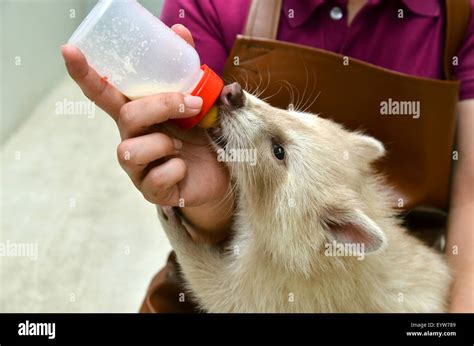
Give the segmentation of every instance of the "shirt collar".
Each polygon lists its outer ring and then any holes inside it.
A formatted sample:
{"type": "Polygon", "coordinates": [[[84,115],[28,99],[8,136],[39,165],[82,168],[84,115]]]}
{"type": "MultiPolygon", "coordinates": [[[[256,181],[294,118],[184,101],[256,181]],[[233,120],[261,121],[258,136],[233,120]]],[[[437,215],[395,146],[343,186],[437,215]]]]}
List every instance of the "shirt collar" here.
{"type": "MultiPolygon", "coordinates": [[[[284,0],[283,8],[287,17],[290,13],[294,13],[294,18],[289,19],[290,27],[297,27],[305,23],[310,17],[316,9],[318,7],[329,0],[284,0]]],[[[417,15],[431,17],[438,17],[441,12],[441,0],[399,0],[408,10],[417,15]]],[[[377,5],[384,1],[390,1],[388,0],[368,0],[367,6],[377,5]]]]}
{"type": "Polygon", "coordinates": [[[436,17],[440,16],[441,12],[441,0],[422,0],[424,1],[416,0],[401,0],[408,9],[416,14],[423,16],[432,17],[436,17]]]}

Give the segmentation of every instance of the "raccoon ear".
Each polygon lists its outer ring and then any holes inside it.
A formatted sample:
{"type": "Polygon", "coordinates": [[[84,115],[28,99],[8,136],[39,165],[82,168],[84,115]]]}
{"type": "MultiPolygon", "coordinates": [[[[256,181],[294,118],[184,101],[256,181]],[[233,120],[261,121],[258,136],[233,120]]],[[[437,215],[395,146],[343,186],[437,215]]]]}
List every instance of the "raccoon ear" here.
{"type": "Polygon", "coordinates": [[[357,142],[355,147],[359,152],[361,156],[368,158],[371,162],[376,160],[385,155],[385,149],[383,143],[378,140],[372,137],[366,135],[360,134],[356,134],[357,139],[356,140],[357,142]]]}
{"type": "Polygon", "coordinates": [[[364,253],[371,253],[379,250],[385,247],[387,243],[386,236],[377,224],[360,209],[356,209],[349,213],[344,213],[344,215],[337,215],[336,218],[331,217],[331,221],[325,223],[327,224],[331,235],[338,243],[347,244],[364,244],[364,253]]]}

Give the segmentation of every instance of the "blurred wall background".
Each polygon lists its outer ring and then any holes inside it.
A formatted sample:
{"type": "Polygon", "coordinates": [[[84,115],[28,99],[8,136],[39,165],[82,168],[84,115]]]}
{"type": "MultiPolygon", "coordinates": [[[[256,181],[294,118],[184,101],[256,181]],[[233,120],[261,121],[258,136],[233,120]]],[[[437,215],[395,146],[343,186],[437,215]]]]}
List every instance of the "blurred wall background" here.
{"type": "MultiPolygon", "coordinates": [[[[0,138],[3,143],[29,114],[47,90],[51,89],[64,75],[62,59],[59,53],[59,48],[61,44],[65,43],[73,32],[97,1],[93,0],[0,0],[1,63],[0,74],[1,80],[0,99],[1,115],[0,138]]],[[[163,0],[144,0],[140,2],[155,15],[159,16],[163,0]]]]}
{"type": "MultiPolygon", "coordinates": [[[[117,163],[116,148],[120,140],[115,123],[101,109],[95,108],[93,114],[59,114],[56,107],[64,101],[80,104],[89,102],[67,73],[59,50],[95,3],[91,0],[0,0],[0,135],[0,312],[137,312],[152,276],[162,267],[170,249],[168,242],[156,216],[155,206],[146,201],[117,163]],[[22,247],[28,246],[28,253],[14,252],[22,247]]],[[[162,0],[139,1],[157,16],[160,12],[162,0]]]]}

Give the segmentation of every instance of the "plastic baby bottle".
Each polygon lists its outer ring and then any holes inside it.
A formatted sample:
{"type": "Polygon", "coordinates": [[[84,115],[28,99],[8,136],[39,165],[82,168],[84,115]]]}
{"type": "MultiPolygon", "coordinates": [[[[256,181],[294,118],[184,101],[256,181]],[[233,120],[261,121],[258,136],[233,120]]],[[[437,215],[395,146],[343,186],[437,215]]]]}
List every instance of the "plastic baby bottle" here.
{"type": "Polygon", "coordinates": [[[201,66],[199,57],[195,49],[135,0],[100,0],[72,35],[68,42],[81,50],[92,67],[131,100],[162,92],[179,92],[199,96],[203,99],[202,111],[195,117],[172,120],[181,128],[188,129],[199,123],[201,127],[210,127],[215,121],[217,110],[213,106],[220,94],[223,87],[223,80],[205,64],[201,66]]]}

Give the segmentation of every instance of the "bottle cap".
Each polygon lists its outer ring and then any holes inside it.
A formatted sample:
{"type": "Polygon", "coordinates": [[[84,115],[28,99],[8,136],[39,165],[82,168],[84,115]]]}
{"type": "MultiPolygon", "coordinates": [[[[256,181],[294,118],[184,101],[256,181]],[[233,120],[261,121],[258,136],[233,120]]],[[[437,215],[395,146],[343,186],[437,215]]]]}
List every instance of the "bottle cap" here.
{"type": "Polygon", "coordinates": [[[203,105],[199,114],[193,117],[176,119],[171,119],[172,122],[182,129],[189,129],[193,127],[201,121],[211,109],[219,97],[224,86],[224,82],[214,71],[204,64],[201,68],[204,72],[202,78],[191,93],[191,95],[201,97],[203,100],[203,105]]]}
{"type": "Polygon", "coordinates": [[[210,110],[201,120],[198,124],[199,127],[206,129],[213,127],[217,122],[218,112],[217,106],[214,105],[210,110]]]}

